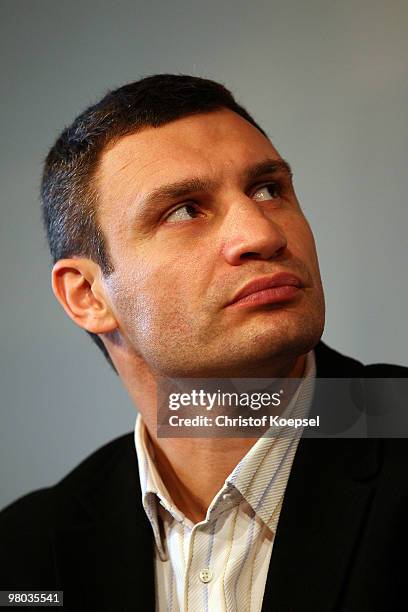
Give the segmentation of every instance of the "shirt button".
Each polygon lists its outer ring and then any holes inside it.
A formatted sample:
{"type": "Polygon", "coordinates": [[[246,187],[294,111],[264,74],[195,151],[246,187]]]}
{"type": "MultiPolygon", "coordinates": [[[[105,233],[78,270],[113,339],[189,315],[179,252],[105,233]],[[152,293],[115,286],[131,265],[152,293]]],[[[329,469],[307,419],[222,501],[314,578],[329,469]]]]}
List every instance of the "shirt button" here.
{"type": "Polygon", "coordinates": [[[232,495],[230,494],[232,493],[224,493],[222,497],[222,498],[224,501],[228,501],[231,500],[232,495]]]}
{"type": "Polygon", "coordinates": [[[207,583],[211,581],[213,577],[213,573],[212,572],[209,568],[204,568],[206,569],[201,570],[199,575],[200,579],[203,583],[207,583]]]}

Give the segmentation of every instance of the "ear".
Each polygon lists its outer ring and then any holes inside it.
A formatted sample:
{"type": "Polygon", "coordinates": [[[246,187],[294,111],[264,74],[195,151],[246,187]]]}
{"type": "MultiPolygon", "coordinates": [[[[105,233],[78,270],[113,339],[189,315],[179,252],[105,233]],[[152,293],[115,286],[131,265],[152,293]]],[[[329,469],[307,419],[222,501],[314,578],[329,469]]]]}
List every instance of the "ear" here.
{"type": "Polygon", "coordinates": [[[55,263],[52,272],[52,286],[54,294],[70,318],[79,326],[89,332],[97,334],[109,332],[119,327],[118,323],[104,294],[100,267],[91,259],[79,258],[63,259],[55,263]]]}

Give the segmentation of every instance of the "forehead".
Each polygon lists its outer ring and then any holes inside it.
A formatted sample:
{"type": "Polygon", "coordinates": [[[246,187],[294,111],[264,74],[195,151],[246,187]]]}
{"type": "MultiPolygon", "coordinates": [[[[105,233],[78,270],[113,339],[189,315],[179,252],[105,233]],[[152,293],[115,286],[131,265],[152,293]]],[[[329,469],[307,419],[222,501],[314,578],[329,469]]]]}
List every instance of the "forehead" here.
{"type": "Polygon", "coordinates": [[[101,203],[100,212],[102,217],[112,212],[116,215],[124,211],[134,199],[162,185],[195,177],[211,178],[218,181],[232,180],[249,166],[266,158],[280,159],[280,156],[272,144],[261,132],[240,116],[232,111],[224,110],[189,116],[172,122],[157,128],[148,127],[136,133],[123,137],[103,153],[97,170],[96,181],[101,203]]]}

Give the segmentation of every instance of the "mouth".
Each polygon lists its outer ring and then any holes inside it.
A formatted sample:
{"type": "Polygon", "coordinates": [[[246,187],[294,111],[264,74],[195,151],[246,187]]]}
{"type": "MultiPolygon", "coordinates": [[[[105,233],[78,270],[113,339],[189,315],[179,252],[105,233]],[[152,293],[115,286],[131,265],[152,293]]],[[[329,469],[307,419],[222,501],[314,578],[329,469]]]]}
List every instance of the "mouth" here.
{"type": "Polygon", "coordinates": [[[267,304],[275,304],[284,303],[295,299],[303,288],[303,284],[299,277],[291,273],[281,272],[270,276],[261,277],[254,279],[248,283],[240,290],[236,294],[231,302],[226,306],[235,308],[244,307],[257,306],[267,304]]]}

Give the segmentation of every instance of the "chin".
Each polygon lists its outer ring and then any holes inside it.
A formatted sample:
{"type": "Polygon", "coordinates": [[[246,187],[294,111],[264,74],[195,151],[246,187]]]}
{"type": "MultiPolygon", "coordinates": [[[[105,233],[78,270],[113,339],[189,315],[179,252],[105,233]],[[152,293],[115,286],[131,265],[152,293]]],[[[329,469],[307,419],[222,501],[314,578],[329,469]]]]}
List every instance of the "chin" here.
{"type": "Polygon", "coordinates": [[[275,334],[267,334],[242,342],[242,338],[236,344],[231,337],[230,342],[225,342],[213,356],[212,362],[196,364],[200,373],[195,376],[224,378],[233,377],[268,377],[267,373],[271,366],[293,361],[312,350],[320,340],[323,331],[322,327],[313,329],[305,330],[298,334],[278,336],[275,334]]]}
{"type": "Polygon", "coordinates": [[[281,317],[274,317],[273,321],[264,318],[254,321],[245,332],[243,340],[239,343],[245,354],[245,347],[252,347],[254,352],[260,356],[262,355],[276,356],[299,355],[307,353],[318,343],[323,333],[324,327],[324,316],[313,312],[313,316],[304,313],[284,312],[281,317]]]}

